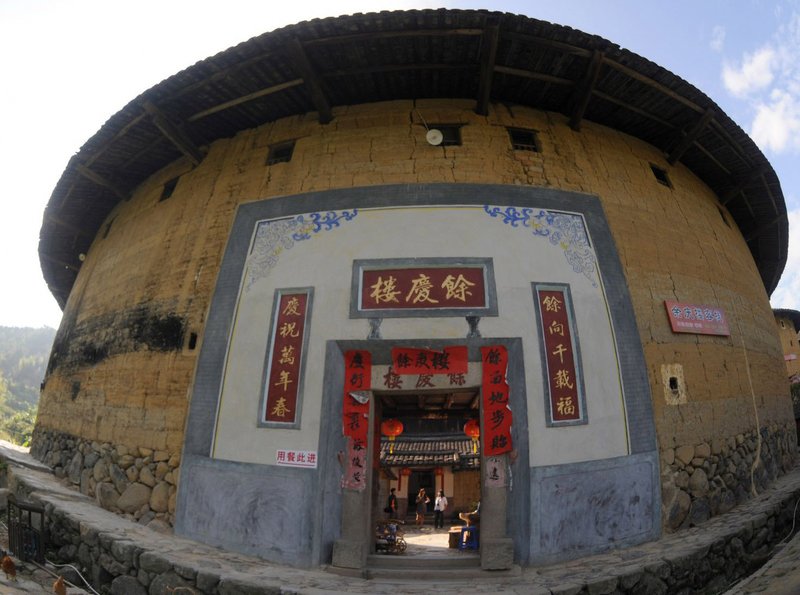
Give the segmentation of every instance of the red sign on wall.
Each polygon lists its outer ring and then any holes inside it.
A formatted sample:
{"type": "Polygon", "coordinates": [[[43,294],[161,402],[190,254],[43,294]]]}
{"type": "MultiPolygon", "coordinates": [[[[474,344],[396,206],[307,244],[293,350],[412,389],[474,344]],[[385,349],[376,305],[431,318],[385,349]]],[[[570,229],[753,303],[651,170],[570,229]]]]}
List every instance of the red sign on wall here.
{"type": "Polygon", "coordinates": [[[276,422],[295,423],[297,419],[297,411],[299,388],[301,377],[304,335],[308,311],[308,294],[304,292],[295,293],[278,293],[271,340],[271,351],[269,369],[266,382],[266,403],[262,418],[267,422],[276,422]]]}
{"type": "Polygon", "coordinates": [[[392,370],[399,375],[417,375],[422,374],[426,375],[441,374],[466,374],[468,370],[468,355],[466,346],[445,347],[442,351],[413,348],[392,348],[391,354],[392,358],[392,370]]]}
{"type": "Polygon", "coordinates": [[[361,310],[446,309],[460,308],[464,309],[487,308],[487,300],[483,266],[464,266],[460,267],[435,267],[368,269],[361,269],[359,304],[361,310]]]}
{"type": "Polygon", "coordinates": [[[492,456],[511,451],[513,447],[511,432],[513,417],[509,405],[509,397],[510,391],[507,379],[508,358],[506,346],[487,346],[481,347],[482,367],[482,382],[484,447],[483,452],[484,456],[492,456]]]}
{"type": "Polygon", "coordinates": [[[680,333],[705,334],[711,335],[730,336],[730,331],[723,309],[718,307],[685,303],[674,301],[665,301],[665,305],[673,333],[680,333]]]}
{"type": "Polygon", "coordinates": [[[551,422],[562,422],[579,421],[583,418],[581,392],[582,394],[581,380],[578,376],[576,364],[576,347],[571,319],[569,315],[570,307],[569,298],[566,288],[547,286],[537,286],[536,291],[548,382],[551,422]]]}
{"type": "Polygon", "coordinates": [[[371,387],[371,355],[369,351],[351,350],[344,353],[345,365],[345,373],[343,403],[343,433],[347,438],[347,458],[344,465],[345,472],[342,482],[342,486],[349,489],[363,490],[366,486],[367,474],[367,451],[369,427],[369,402],[367,394],[371,387]]]}

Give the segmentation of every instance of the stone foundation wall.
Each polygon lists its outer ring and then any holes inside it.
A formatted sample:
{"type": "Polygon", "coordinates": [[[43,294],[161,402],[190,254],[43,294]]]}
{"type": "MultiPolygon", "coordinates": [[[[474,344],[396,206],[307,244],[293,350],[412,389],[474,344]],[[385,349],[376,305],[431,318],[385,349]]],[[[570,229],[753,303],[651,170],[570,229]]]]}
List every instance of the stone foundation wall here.
{"type": "MultiPolygon", "coordinates": [[[[787,537],[793,527],[794,508],[799,492],[796,483],[747,509],[745,514],[710,522],[700,530],[692,530],[688,539],[672,535],[656,550],[636,550],[641,556],[632,557],[628,564],[612,567],[604,556],[571,563],[566,569],[563,565],[541,568],[528,587],[532,590],[578,593],[658,594],[721,593],[737,580],[751,573],[768,559],[775,546],[787,537]],[[564,586],[564,573],[569,573],[569,587],[564,586]]],[[[47,558],[77,564],[99,592],[114,595],[142,595],[190,589],[197,595],[238,595],[245,593],[256,595],[284,592],[286,577],[280,574],[268,579],[237,571],[236,565],[209,564],[208,559],[194,558],[194,564],[187,563],[172,551],[155,550],[124,536],[102,531],[71,516],[68,511],[47,503],[45,509],[52,549],[47,558]]],[[[360,578],[349,578],[361,588],[360,578]]],[[[299,575],[293,575],[295,581],[302,580],[299,575]]]]}
{"type": "Polygon", "coordinates": [[[121,514],[155,530],[170,531],[174,521],[179,474],[180,456],[168,452],[141,447],[129,448],[123,445],[115,445],[90,441],[54,431],[38,428],[35,433],[31,455],[53,469],[54,474],[66,484],[95,499],[102,508],[121,514]]]}
{"type": "Polygon", "coordinates": [[[755,431],[737,434],[726,439],[718,438],[706,443],[669,448],[661,451],[662,523],[666,531],[674,531],[697,525],[712,517],[729,511],[735,506],[750,499],[756,493],[761,493],[777,477],[789,471],[794,464],[797,452],[795,428],[790,425],[771,424],[762,428],[759,461],[751,476],[751,469],[759,448],[759,436],[755,431]]]}

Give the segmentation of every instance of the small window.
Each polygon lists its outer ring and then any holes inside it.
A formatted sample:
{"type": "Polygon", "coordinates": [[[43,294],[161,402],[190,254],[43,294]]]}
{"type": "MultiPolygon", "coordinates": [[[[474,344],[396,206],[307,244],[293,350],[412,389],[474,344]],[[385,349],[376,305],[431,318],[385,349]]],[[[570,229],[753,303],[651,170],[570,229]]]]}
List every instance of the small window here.
{"type": "Polygon", "coordinates": [[[165,183],[160,197],[159,202],[164,201],[170,198],[174,192],[178,182],[178,177],[172,179],[165,183]]]}
{"type": "Polygon", "coordinates": [[[651,169],[657,181],[661,184],[670,188],[672,188],[672,185],[667,174],[666,170],[652,164],[651,165],[651,169]]]}
{"type": "Polygon", "coordinates": [[[112,219],[106,226],[103,235],[103,239],[107,238],[110,232],[110,230],[115,219],[112,219]]]}
{"type": "Polygon", "coordinates": [[[507,128],[513,149],[516,150],[538,152],[541,150],[540,149],[537,136],[535,131],[531,130],[515,128],[507,128]]]}
{"type": "Polygon", "coordinates": [[[431,129],[439,130],[442,134],[443,139],[439,146],[459,146],[462,144],[460,132],[461,125],[435,124],[430,126],[431,129]]]}
{"type": "Polygon", "coordinates": [[[780,324],[782,329],[784,329],[786,328],[784,320],[780,320],[780,324]]]}
{"type": "Polygon", "coordinates": [[[722,219],[726,225],[727,225],[730,229],[731,225],[725,213],[721,207],[717,206],[717,208],[722,219]]]}
{"type": "Polygon", "coordinates": [[[292,157],[295,141],[290,141],[270,146],[269,152],[266,164],[271,165],[284,162],[289,162],[292,157]]]}

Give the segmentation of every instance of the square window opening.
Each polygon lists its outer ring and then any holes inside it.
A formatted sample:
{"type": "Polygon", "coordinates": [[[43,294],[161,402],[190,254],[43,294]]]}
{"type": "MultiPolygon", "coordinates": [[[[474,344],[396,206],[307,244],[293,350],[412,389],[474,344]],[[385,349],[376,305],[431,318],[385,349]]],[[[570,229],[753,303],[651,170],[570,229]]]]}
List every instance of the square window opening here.
{"type": "Polygon", "coordinates": [[[295,141],[290,141],[270,146],[266,164],[271,165],[284,162],[289,162],[292,158],[295,141]]]}
{"type": "Polygon", "coordinates": [[[659,183],[667,187],[672,188],[672,185],[667,173],[667,171],[655,165],[651,164],[650,166],[654,176],[659,183]]]}
{"type": "Polygon", "coordinates": [[[159,202],[165,201],[170,198],[173,194],[178,182],[179,178],[176,177],[172,179],[165,183],[160,197],[159,202]]]}
{"type": "Polygon", "coordinates": [[[462,125],[458,124],[437,124],[429,127],[433,129],[439,130],[442,134],[443,139],[439,146],[458,146],[462,145],[460,130],[462,125]]]}
{"type": "Polygon", "coordinates": [[[513,149],[516,150],[537,152],[541,151],[536,131],[532,130],[515,128],[507,128],[513,149]]]}

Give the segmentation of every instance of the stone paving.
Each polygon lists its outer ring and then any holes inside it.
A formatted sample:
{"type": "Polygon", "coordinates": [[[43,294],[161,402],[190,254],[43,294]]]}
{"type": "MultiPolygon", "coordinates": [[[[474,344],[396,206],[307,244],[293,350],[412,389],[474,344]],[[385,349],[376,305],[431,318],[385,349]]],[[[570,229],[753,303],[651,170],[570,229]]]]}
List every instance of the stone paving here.
{"type": "MultiPolygon", "coordinates": [[[[725,538],[746,531],[754,532],[765,524],[768,512],[800,497],[800,466],[777,480],[769,491],[736,508],[730,513],[713,518],[702,526],[666,536],[659,541],[547,567],[525,568],[516,576],[494,577],[487,571],[486,578],[448,581],[414,580],[413,570],[401,581],[339,576],[323,569],[303,570],[272,564],[253,557],[228,552],[181,538],[153,531],[100,508],[90,499],[62,485],[48,470],[26,455],[0,446],[0,456],[9,463],[10,486],[17,494],[37,501],[64,515],[84,535],[93,535],[101,541],[123,544],[135,550],[138,568],[157,569],[166,574],[178,574],[195,584],[211,585],[208,591],[224,595],[356,593],[475,593],[560,595],[634,593],[667,593],[665,583],[642,580],[679,567],[688,560],[701,560],[725,538]]],[[[737,586],[715,583],[698,591],[683,589],[682,594],[697,592],[739,595],[754,593],[800,593],[800,536],[790,541],[760,570],[737,586]]],[[[111,593],[159,593],[176,592],[171,588],[155,587],[155,580],[146,589],[130,577],[124,577],[135,590],[111,589],[111,593]]],[[[417,547],[441,548],[436,532],[412,531],[408,538],[434,541],[417,547]]],[[[0,593],[37,592],[12,590],[23,586],[8,583],[0,573],[0,593]]],[[[52,580],[43,578],[42,593],[51,593],[52,580]]]]}

